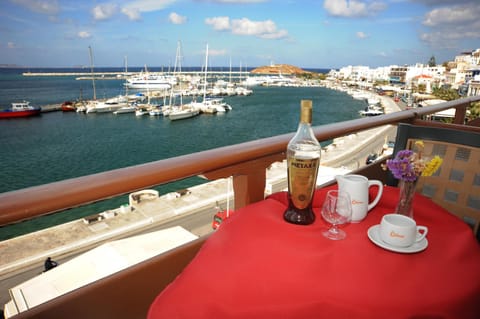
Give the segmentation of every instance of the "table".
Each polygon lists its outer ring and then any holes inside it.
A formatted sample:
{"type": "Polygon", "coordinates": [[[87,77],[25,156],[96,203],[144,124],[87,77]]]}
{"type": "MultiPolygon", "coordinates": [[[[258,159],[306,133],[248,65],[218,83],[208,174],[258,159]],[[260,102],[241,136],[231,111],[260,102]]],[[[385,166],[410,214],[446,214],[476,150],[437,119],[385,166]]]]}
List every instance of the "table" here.
{"type": "Polygon", "coordinates": [[[178,277],[155,299],[150,308],[148,318],[389,318],[480,318],[480,247],[471,230],[464,222],[435,204],[427,198],[417,194],[414,200],[414,216],[418,224],[429,226],[427,249],[419,253],[405,254],[388,251],[377,246],[370,241],[367,235],[368,228],[379,223],[384,214],[393,212],[398,196],[398,189],[386,186],[381,200],[362,222],[346,225],[347,239],[339,241],[333,241],[321,236],[321,230],[327,227],[319,212],[327,190],[337,186],[316,190],[313,207],[317,217],[314,225],[300,226],[284,222],[283,213],[287,204],[286,193],[276,193],[265,200],[245,207],[235,212],[205,243],[197,255],[178,277]]]}

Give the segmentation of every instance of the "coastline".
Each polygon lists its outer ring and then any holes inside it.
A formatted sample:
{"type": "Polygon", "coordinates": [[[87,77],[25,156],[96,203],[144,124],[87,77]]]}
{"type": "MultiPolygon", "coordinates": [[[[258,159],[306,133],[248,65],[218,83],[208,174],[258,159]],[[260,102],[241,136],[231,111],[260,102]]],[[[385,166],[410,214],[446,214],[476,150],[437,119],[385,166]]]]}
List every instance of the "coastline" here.
{"type": "MultiPolygon", "coordinates": [[[[82,219],[0,242],[3,257],[0,266],[0,290],[2,294],[17,284],[30,278],[30,276],[42,270],[44,258],[49,257],[63,262],[102,243],[109,241],[176,225],[182,220],[185,224],[180,225],[197,236],[204,236],[212,232],[211,221],[214,213],[218,210],[218,205],[225,209],[227,200],[233,201],[233,193],[227,193],[227,180],[218,180],[189,188],[187,193],[168,193],[156,199],[132,205],[127,209],[123,207],[107,211],[113,213],[114,217],[104,219],[100,222],[88,225],[82,219]],[[186,223],[187,219],[195,215],[201,216],[207,223],[200,227],[186,223]],[[13,280],[3,280],[11,277],[13,280]]],[[[343,174],[364,164],[366,156],[371,152],[374,142],[379,145],[379,151],[384,143],[386,136],[395,135],[394,128],[387,126],[358,133],[334,140],[335,146],[323,149],[318,185],[333,179],[338,172],[343,174]]],[[[286,161],[274,164],[267,172],[266,194],[286,190],[286,161]]],[[[387,97],[380,97],[387,113],[401,110],[394,101],[387,97]]],[[[8,302],[2,298],[0,302],[8,302]]]]}

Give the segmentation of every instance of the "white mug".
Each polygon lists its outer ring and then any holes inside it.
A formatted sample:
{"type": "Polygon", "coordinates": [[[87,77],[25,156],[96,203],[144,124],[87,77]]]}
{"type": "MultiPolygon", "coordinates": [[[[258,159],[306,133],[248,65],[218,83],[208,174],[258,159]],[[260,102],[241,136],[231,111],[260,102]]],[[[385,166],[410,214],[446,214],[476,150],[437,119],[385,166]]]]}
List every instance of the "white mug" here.
{"type": "Polygon", "coordinates": [[[424,239],[428,232],[428,228],[425,226],[417,226],[415,220],[407,216],[398,214],[388,214],[383,216],[379,229],[380,237],[383,241],[392,246],[399,247],[407,247],[412,245],[416,242],[418,242],[424,239]]]}
{"type": "Polygon", "coordinates": [[[349,194],[352,201],[352,223],[359,222],[365,218],[367,214],[379,201],[383,192],[383,185],[381,181],[377,180],[369,180],[365,176],[352,174],[348,174],[346,175],[338,175],[336,178],[339,190],[346,192],[349,194]],[[374,200],[369,204],[369,188],[374,185],[378,186],[378,192],[374,200]]]}

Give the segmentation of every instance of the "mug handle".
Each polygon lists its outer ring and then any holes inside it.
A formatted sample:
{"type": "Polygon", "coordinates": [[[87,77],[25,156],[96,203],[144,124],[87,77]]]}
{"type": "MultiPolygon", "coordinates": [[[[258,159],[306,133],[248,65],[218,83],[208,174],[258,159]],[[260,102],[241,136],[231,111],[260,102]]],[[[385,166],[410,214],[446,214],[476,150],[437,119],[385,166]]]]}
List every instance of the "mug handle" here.
{"type": "Polygon", "coordinates": [[[428,228],[425,226],[417,226],[417,231],[416,240],[414,241],[418,242],[424,239],[426,236],[428,232],[428,228]],[[420,230],[423,230],[423,232],[420,232],[420,230]]]}
{"type": "Polygon", "coordinates": [[[382,194],[383,194],[383,184],[381,181],[377,180],[369,180],[368,183],[368,188],[369,188],[374,185],[377,185],[379,189],[376,197],[368,206],[368,211],[369,211],[374,207],[375,207],[380,199],[382,194]]]}

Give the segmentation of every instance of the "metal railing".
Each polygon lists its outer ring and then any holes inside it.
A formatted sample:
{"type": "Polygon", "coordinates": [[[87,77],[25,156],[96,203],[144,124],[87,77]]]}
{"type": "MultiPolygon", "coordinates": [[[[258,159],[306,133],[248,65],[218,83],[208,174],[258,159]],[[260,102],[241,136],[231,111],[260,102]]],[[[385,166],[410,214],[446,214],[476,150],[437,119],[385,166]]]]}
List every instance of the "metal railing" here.
{"type": "MultiPolygon", "coordinates": [[[[293,133],[245,143],[106,172],[6,193],[0,194],[0,225],[3,225],[103,199],[196,175],[203,175],[211,179],[233,175],[236,208],[263,199],[266,174],[265,170],[272,162],[284,159],[286,146],[293,133]]],[[[150,305],[155,297],[173,280],[194,257],[207,238],[202,237],[194,241],[164,253],[32,308],[15,316],[14,318],[145,318],[150,305]]],[[[403,111],[370,118],[365,118],[315,127],[313,132],[320,141],[329,140],[352,133],[388,124],[396,124],[400,122],[415,122],[423,116],[451,108],[456,108],[455,124],[464,124],[466,107],[472,102],[480,101],[480,96],[439,104],[434,106],[403,111]]],[[[364,167],[360,173],[371,178],[381,170],[380,162],[364,167]]]]}
{"type": "MultiPolygon", "coordinates": [[[[202,175],[209,179],[214,179],[233,176],[235,200],[235,209],[256,201],[263,199],[266,176],[265,169],[274,162],[284,159],[286,146],[294,133],[291,133],[196,153],[90,175],[4,193],[0,194],[0,226],[25,220],[136,191],[194,176],[202,175]]],[[[442,103],[432,106],[407,110],[374,117],[363,118],[315,127],[314,132],[319,142],[367,129],[389,124],[396,124],[400,122],[409,122],[427,115],[451,108],[456,108],[454,123],[464,124],[467,107],[473,102],[480,101],[480,96],[442,103]]]]}

